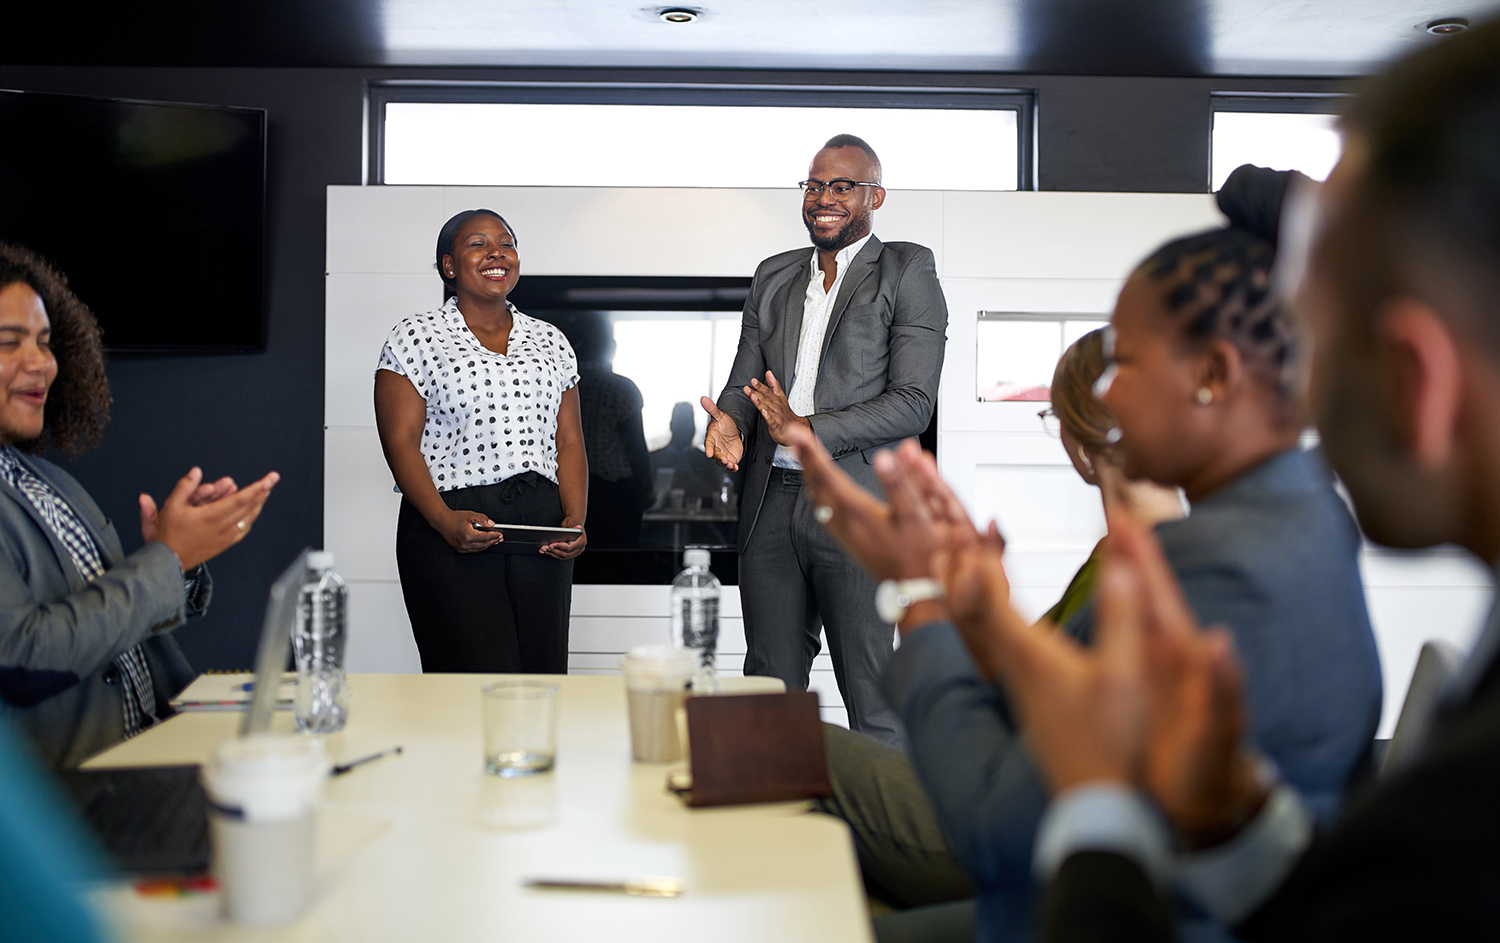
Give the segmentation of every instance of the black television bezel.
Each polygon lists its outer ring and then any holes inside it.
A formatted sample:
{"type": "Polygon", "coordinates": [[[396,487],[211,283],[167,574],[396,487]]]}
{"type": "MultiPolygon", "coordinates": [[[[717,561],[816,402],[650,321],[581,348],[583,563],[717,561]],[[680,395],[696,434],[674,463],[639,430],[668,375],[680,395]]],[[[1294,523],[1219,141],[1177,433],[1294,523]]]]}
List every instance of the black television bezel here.
{"type": "Polygon", "coordinates": [[[29,91],[24,89],[0,88],[0,94],[16,94],[51,99],[103,102],[114,104],[160,106],[226,112],[252,112],[258,120],[260,170],[258,183],[260,188],[259,213],[260,241],[258,336],[254,347],[238,344],[188,344],[116,346],[109,343],[107,331],[104,337],[104,349],[111,358],[120,360],[153,358],[164,356],[192,356],[264,353],[268,347],[270,325],[269,309],[270,303],[268,211],[268,110],[264,107],[169,101],[111,96],[29,91]]]}

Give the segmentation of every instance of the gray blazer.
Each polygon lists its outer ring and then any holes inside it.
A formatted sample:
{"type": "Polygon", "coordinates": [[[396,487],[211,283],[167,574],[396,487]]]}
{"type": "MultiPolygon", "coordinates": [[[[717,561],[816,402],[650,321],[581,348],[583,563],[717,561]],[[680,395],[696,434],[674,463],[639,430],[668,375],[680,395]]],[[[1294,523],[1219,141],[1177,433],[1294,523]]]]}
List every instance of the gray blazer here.
{"type": "Polygon", "coordinates": [[[89,584],[78,571],[66,549],[23,494],[0,480],[0,716],[28,735],[47,763],[69,768],[123,739],[122,686],[112,659],[141,642],[153,677],[159,717],[171,713],[166,703],[192,679],[193,671],[168,632],[205,610],[212,588],[205,569],[192,600],[186,599],[183,574],[175,554],[163,544],[153,543],[126,557],[114,528],[79,483],[57,466],[24,454],[20,460],[69,502],[96,543],[107,572],[89,584]]]}
{"type": "MultiPolygon", "coordinates": [[[[851,262],[828,319],[814,396],[816,412],[809,419],[816,434],[842,468],[863,486],[879,495],[881,489],[870,465],[874,452],[925,431],[934,409],[945,348],[947,311],[930,249],[908,242],[883,243],[873,235],[851,262]]],[[[733,418],[745,439],[744,474],[738,544],[743,553],[753,530],[769,479],[776,446],[762,417],[742,390],[753,376],[762,382],[769,369],[785,391],[792,388],[812,251],[809,247],[774,255],[758,266],[744,309],[738,352],[718,407],[733,418]]]]}

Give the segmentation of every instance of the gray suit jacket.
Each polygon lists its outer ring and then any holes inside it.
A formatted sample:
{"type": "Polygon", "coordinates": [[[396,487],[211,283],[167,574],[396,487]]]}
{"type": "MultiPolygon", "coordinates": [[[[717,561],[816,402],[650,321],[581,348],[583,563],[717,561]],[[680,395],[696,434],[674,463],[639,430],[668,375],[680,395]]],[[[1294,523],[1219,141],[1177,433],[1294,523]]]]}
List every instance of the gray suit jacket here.
{"type": "Polygon", "coordinates": [[[122,686],[112,660],[141,642],[151,669],[160,717],[171,713],[167,703],[194,675],[169,631],[206,609],[212,586],[205,570],[193,599],[187,600],[178,558],[164,545],[152,542],[126,558],[114,527],[78,482],[57,466],[36,457],[21,456],[21,461],[59,493],[83,521],[100,552],[107,571],[91,583],[85,581],[64,546],[21,492],[0,481],[0,716],[28,735],[47,763],[70,767],[123,739],[122,686]]]}
{"type": "MultiPolygon", "coordinates": [[[[880,488],[870,463],[875,451],[924,432],[932,416],[944,354],[947,310],[930,249],[907,242],[883,243],[873,235],[851,262],[829,315],[814,395],[815,414],[809,418],[816,435],[848,474],[877,495],[880,488]]],[[[809,247],[774,255],[758,266],[743,312],[739,350],[718,407],[733,418],[745,439],[744,476],[738,544],[743,553],[753,530],[769,478],[775,447],[765,422],[742,389],[753,376],[762,382],[769,369],[785,391],[792,388],[812,251],[809,247]]]]}

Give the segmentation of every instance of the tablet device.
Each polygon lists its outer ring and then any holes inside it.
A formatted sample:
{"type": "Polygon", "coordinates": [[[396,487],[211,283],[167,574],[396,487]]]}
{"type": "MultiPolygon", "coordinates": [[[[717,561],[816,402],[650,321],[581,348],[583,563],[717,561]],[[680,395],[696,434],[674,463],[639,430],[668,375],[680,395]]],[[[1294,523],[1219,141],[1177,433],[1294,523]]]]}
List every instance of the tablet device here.
{"type": "Polygon", "coordinates": [[[574,540],[583,532],[581,528],[552,527],[529,525],[500,523],[490,526],[477,524],[473,525],[476,530],[501,533],[506,542],[540,544],[560,541],[565,542],[574,540]]]}

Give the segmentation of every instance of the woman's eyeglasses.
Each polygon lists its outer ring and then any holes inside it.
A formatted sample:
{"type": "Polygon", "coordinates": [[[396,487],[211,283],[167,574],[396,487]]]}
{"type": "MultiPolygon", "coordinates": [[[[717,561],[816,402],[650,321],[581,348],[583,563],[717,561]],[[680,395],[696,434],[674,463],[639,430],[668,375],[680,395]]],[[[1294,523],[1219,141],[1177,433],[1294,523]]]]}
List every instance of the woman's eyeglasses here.
{"type": "Polygon", "coordinates": [[[1037,413],[1045,432],[1049,435],[1055,437],[1060,437],[1061,433],[1061,422],[1055,408],[1049,407],[1037,413]]]}

